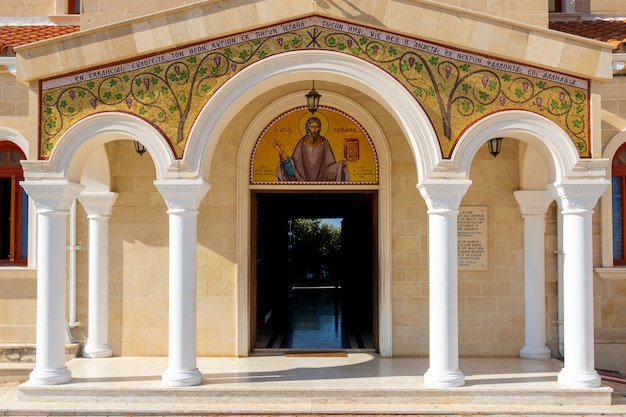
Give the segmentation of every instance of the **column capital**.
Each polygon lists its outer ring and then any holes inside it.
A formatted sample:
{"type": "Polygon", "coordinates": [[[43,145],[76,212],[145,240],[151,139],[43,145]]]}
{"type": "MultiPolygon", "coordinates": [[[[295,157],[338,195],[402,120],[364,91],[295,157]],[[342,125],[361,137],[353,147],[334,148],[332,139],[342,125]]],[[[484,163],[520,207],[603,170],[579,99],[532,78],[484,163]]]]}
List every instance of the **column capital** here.
{"type": "Polygon", "coordinates": [[[110,192],[81,192],[78,198],[85,210],[88,217],[110,217],[112,212],[112,208],[118,196],[118,193],[110,192]]]}
{"type": "Polygon", "coordinates": [[[425,180],[416,186],[425,200],[429,210],[442,211],[458,210],[462,199],[472,182],[471,180],[425,180]]]}
{"type": "Polygon", "coordinates": [[[563,180],[546,185],[547,189],[557,202],[562,210],[573,211],[591,211],[595,206],[599,198],[610,184],[610,180],[563,180]]]}
{"type": "Polygon", "coordinates": [[[73,183],[63,180],[56,180],[30,181],[26,180],[19,183],[37,207],[37,212],[56,211],[62,211],[67,212],[70,208],[84,187],[79,184],[73,183]]]}
{"type": "Polygon", "coordinates": [[[524,216],[529,215],[545,215],[548,208],[554,199],[547,190],[519,190],[514,192],[514,195],[520,207],[521,214],[524,216]]]}
{"type": "Polygon", "coordinates": [[[180,211],[197,210],[202,200],[210,189],[210,185],[200,180],[157,180],[153,182],[163,197],[169,210],[172,211],[180,211]]]}

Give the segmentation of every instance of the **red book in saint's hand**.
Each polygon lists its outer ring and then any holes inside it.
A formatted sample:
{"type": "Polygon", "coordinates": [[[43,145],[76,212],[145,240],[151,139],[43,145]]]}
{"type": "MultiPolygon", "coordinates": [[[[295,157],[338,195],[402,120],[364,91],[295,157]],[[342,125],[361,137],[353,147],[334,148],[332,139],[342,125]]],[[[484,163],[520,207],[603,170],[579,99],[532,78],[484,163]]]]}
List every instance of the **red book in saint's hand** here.
{"type": "Polygon", "coordinates": [[[356,138],[344,138],[344,160],[351,162],[359,160],[359,140],[356,138]]]}

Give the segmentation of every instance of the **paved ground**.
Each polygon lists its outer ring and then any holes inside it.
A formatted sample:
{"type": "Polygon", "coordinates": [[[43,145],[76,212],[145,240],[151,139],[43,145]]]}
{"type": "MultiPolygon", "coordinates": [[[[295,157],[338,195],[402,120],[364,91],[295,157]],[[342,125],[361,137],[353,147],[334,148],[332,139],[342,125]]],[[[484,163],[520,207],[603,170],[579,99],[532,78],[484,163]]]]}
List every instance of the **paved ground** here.
{"type": "MultiPolygon", "coordinates": [[[[0,364],[0,416],[40,416],[44,415],[57,416],[78,416],[97,415],[138,416],[142,415],[159,416],[181,416],[218,415],[213,413],[201,413],[196,410],[185,413],[179,410],[164,409],[160,412],[137,409],[130,410],[124,413],[106,412],[107,408],[106,404],[101,404],[97,411],[87,412],[55,412],[40,408],[29,412],[16,409],[7,412],[7,407],[11,409],[9,404],[15,403],[17,396],[17,386],[26,380],[33,364],[21,365],[14,365],[0,364]]],[[[603,383],[613,388],[612,406],[592,410],[585,407],[567,407],[555,413],[553,408],[547,409],[539,405],[529,405],[521,411],[520,409],[513,411],[504,412],[488,407],[471,412],[457,413],[456,414],[463,417],[485,415],[501,417],[513,415],[517,416],[534,415],[532,416],[569,417],[626,416],[626,381],[609,377],[603,383]]],[[[267,412],[258,412],[262,414],[254,414],[254,412],[236,413],[224,413],[224,415],[240,417],[244,415],[259,417],[270,416],[267,412]]],[[[442,410],[434,410],[420,415],[428,414],[432,415],[447,416],[455,413],[442,410]]],[[[309,413],[305,417],[336,417],[341,415],[335,413],[331,414],[309,413]]],[[[294,413],[276,412],[282,417],[295,417],[294,413]]],[[[397,417],[407,416],[406,412],[397,412],[392,416],[397,417]]],[[[367,416],[372,417],[371,413],[359,413],[359,417],[367,416]]],[[[375,417],[382,417],[386,414],[375,413],[375,417]]],[[[305,413],[300,413],[296,416],[303,417],[305,413]]],[[[81,375],[76,371],[79,381],[81,375]]],[[[349,414],[354,417],[355,413],[349,414]]]]}

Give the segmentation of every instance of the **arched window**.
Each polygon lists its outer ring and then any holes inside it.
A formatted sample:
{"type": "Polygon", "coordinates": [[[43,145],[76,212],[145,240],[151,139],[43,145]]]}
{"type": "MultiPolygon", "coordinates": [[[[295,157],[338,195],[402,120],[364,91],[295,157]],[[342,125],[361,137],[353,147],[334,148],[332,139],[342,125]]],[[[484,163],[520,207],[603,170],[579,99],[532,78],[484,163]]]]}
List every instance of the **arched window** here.
{"type": "Polygon", "coordinates": [[[0,265],[25,265],[27,261],[28,213],[28,199],[26,194],[19,183],[23,178],[23,171],[19,160],[26,159],[19,147],[10,142],[0,140],[0,265]]]}
{"type": "Polygon", "coordinates": [[[615,265],[626,265],[626,247],[624,244],[624,238],[626,235],[626,223],[624,220],[624,213],[626,213],[626,142],[618,150],[615,154],[612,165],[612,205],[613,209],[612,216],[613,244],[613,256],[615,265]]]}

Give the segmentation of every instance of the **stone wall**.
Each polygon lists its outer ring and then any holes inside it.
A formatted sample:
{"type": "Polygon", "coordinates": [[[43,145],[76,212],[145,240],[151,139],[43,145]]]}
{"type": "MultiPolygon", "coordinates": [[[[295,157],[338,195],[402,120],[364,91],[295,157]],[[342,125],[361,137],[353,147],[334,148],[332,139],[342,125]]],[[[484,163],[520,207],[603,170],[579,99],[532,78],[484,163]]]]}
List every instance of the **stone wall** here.
{"type": "MultiPolygon", "coordinates": [[[[117,0],[83,0],[81,19],[81,28],[86,29],[118,22],[143,15],[193,3],[193,0],[158,0],[154,1],[134,0],[125,1],[117,0]]],[[[515,8],[511,8],[511,2],[498,2],[483,0],[446,0],[439,2],[501,17],[524,23],[528,23],[546,28],[548,24],[547,2],[543,0],[528,0],[517,3],[515,8]]],[[[319,2],[318,6],[322,11],[331,6],[325,2],[319,2]]],[[[287,4],[292,0],[286,0],[287,4]]],[[[290,3],[285,7],[291,7],[290,3]]]]}
{"type": "Polygon", "coordinates": [[[42,16],[47,16],[55,14],[55,0],[31,0],[27,1],[19,0],[0,0],[0,16],[12,16],[10,17],[19,16],[25,17],[42,16]]]}
{"type": "Polygon", "coordinates": [[[126,20],[131,18],[196,2],[193,0],[157,0],[153,1],[137,0],[82,0],[81,28],[86,29],[126,20]]]}
{"type": "Polygon", "coordinates": [[[36,270],[28,268],[0,268],[0,343],[35,343],[36,300],[36,270]]]}
{"type": "MultiPolygon", "coordinates": [[[[0,66],[0,127],[15,130],[27,138],[29,131],[29,104],[28,100],[29,96],[29,91],[27,87],[17,81],[15,75],[8,72],[4,71],[4,67],[0,66]]],[[[0,135],[0,140],[4,139],[0,135]]]]}
{"type": "Polygon", "coordinates": [[[618,17],[622,17],[626,16],[626,5],[623,1],[619,0],[590,0],[590,13],[598,15],[615,15],[618,17]]]}

